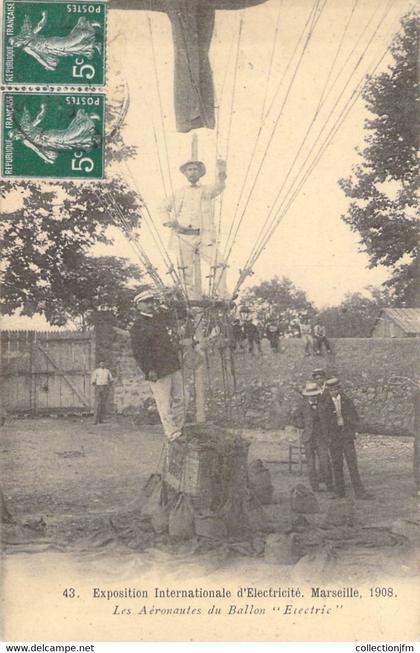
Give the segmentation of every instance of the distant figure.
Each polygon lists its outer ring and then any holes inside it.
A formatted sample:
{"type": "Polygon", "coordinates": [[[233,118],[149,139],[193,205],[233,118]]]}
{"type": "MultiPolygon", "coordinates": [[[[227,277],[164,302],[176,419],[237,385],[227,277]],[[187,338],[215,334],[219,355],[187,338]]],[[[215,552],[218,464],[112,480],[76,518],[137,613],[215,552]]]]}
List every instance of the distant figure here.
{"type": "Polygon", "coordinates": [[[314,492],[318,492],[320,481],[325,482],[328,491],[333,491],[333,483],[329,456],[327,439],[321,427],[319,411],[319,400],[322,393],[316,383],[307,382],[305,388],[302,393],[302,399],[299,406],[293,413],[292,418],[292,422],[294,426],[302,430],[302,440],[305,450],[305,454],[307,462],[309,481],[311,488],[314,492]],[[316,464],[317,456],[320,464],[320,474],[318,475],[316,464]]]}
{"type": "Polygon", "coordinates": [[[272,351],[278,354],[279,350],[280,330],[278,323],[274,321],[270,321],[267,325],[266,330],[266,336],[268,340],[272,351]]]}
{"type": "Polygon", "coordinates": [[[245,336],[248,342],[248,353],[254,354],[255,348],[256,344],[260,353],[261,353],[261,343],[259,337],[258,329],[251,319],[246,319],[243,324],[243,328],[245,336]]]}
{"type": "Polygon", "coordinates": [[[113,382],[113,378],[110,370],[105,367],[104,361],[100,361],[98,368],[96,368],[92,374],[92,384],[95,388],[94,424],[102,423],[105,417],[106,412],[106,408],[110,387],[113,382]]]}
{"type": "Polygon", "coordinates": [[[343,392],[338,379],[334,377],[326,381],[326,396],[320,404],[320,417],[323,433],[327,439],[333,468],[335,498],[345,497],[344,466],[344,458],[346,461],[356,498],[369,499],[373,496],[366,491],[360,477],[358,466],[356,449],[354,442],[359,421],[358,414],[352,401],[343,392]]]}
{"type": "Polygon", "coordinates": [[[231,347],[232,351],[236,351],[239,346],[240,351],[244,351],[244,344],[245,336],[244,331],[239,319],[237,318],[233,320],[231,335],[232,333],[231,343],[231,347]]]}
{"type": "Polygon", "coordinates": [[[169,331],[169,313],[155,310],[153,290],[145,289],[134,298],[138,315],[131,329],[131,342],[134,358],[150,384],[160,418],[165,434],[170,442],[182,437],[186,414],[186,398],[178,348],[171,338],[169,331]]]}
{"type": "Polygon", "coordinates": [[[316,355],[322,355],[322,347],[325,346],[326,353],[331,353],[331,347],[326,335],[326,327],[319,321],[317,321],[314,327],[314,346],[316,355]]]}
{"type": "Polygon", "coordinates": [[[308,319],[304,318],[299,322],[300,334],[303,341],[304,347],[304,352],[306,356],[312,355],[314,353],[313,342],[312,328],[310,323],[308,319]]]}

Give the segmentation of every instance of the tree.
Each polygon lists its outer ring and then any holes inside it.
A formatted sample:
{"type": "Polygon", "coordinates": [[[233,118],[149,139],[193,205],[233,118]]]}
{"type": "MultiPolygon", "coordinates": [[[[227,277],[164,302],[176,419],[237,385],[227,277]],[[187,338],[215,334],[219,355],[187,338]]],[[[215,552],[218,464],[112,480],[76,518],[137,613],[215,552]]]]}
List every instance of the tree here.
{"type": "Polygon", "coordinates": [[[291,331],[299,315],[304,314],[311,318],[315,315],[315,310],[313,305],[307,298],[305,293],[294,285],[291,280],[285,277],[280,278],[276,275],[271,280],[263,282],[246,290],[242,297],[243,304],[249,307],[252,312],[256,314],[259,320],[265,325],[270,319],[281,323],[284,330],[291,331]]]}
{"type": "MultiPolygon", "coordinates": [[[[121,228],[119,214],[113,205],[117,203],[125,217],[126,224],[135,229],[139,221],[139,202],[134,193],[128,189],[122,181],[115,179],[103,185],[88,184],[78,185],[68,183],[57,185],[22,181],[5,183],[2,190],[6,203],[19,201],[20,205],[12,213],[3,213],[1,217],[2,232],[0,242],[3,270],[1,308],[3,313],[10,314],[20,308],[23,315],[43,314],[55,324],[57,312],[52,309],[55,292],[62,288],[63,282],[70,270],[83,266],[82,259],[93,245],[98,242],[109,243],[108,227],[113,226],[121,228]]],[[[63,295],[61,291],[55,298],[59,303],[63,295]]]]}
{"type": "Polygon", "coordinates": [[[372,329],[380,312],[383,307],[392,305],[392,295],[389,290],[369,287],[370,297],[362,295],[361,293],[348,293],[341,304],[337,306],[328,307],[320,311],[318,318],[325,326],[329,337],[369,337],[372,329]]]}
{"type": "MultiPolygon", "coordinates": [[[[76,183],[20,180],[3,182],[0,191],[0,195],[7,210],[0,214],[2,265],[2,289],[0,306],[3,313],[10,314],[19,309],[23,315],[43,314],[53,324],[61,324],[65,314],[74,316],[81,307],[74,292],[81,290],[80,301],[96,305],[95,284],[99,280],[92,277],[93,269],[88,252],[93,245],[100,242],[110,244],[109,227],[113,226],[127,231],[134,230],[140,225],[140,212],[143,205],[142,198],[137,196],[119,176],[112,177],[105,183],[88,181],[76,183]],[[91,277],[92,298],[87,299],[85,279],[77,286],[72,271],[91,277]],[[67,293],[64,285],[68,281],[70,285],[67,293]]],[[[123,143],[120,130],[125,114],[125,96],[124,85],[118,85],[115,91],[116,100],[107,104],[107,123],[106,154],[108,164],[133,156],[136,150],[123,143]]],[[[121,282],[126,272],[138,279],[138,272],[122,263],[121,259],[115,259],[111,266],[121,282]]],[[[121,308],[116,296],[113,307],[118,313],[121,308]]]]}
{"type": "Polygon", "coordinates": [[[81,255],[78,260],[72,260],[70,266],[62,266],[61,275],[54,277],[44,304],[44,313],[50,323],[56,325],[63,325],[70,322],[75,323],[77,327],[83,330],[94,323],[95,312],[106,311],[113,313],[121,326],[126,326],[130,319],[132,308],[132,301],[138,290],[138,282],[143,275],[138,266],[129,263],[126,259],[113,256],[92,257],[81,255]]]}
{"type": "Polygon", "coordinates": [[[402,29],[393,41],[391,52],[394,60],[387,71],[372,78],[363,94],[366,105],[373,116],[364,123],[369,133],[365,140],[366,146],[361,153],[363,161],[354,167],[352,175],[347,179],[340,180],[340,184],[346,195],[353,200],[343,218],[352,230],[360,234],[362,247],[368,253],[371,267],[383,265],[390,269],[391,275],[386,284],[392,292],[397,303],[420,307],[420,268],[419,225],[416,213],[416,192],[419,168],[417,163],[418,115],[417,46],[418,34],[416,13],[413,8],[401,21],[402,29]]]}

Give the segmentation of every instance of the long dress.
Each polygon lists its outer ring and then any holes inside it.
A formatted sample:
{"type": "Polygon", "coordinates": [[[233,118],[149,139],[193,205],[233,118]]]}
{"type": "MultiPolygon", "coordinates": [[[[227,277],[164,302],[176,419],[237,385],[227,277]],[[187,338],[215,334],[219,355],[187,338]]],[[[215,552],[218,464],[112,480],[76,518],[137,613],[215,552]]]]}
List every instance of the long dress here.
{"type": "Polygon", "coordinates": [[[184,132],[203,127],[213,129],[215,125],[215,105],[213,79],[209,58],[209,50],[213,34],[216,10],[238,10],[263,3],[267,0],[111,0],[111,8],[133,9],[165,12],[171,21],[175,59],[174,82],[174,97],[177,131],[184,132]]]}
{"type": "Polygon", "coordinates": [[[95,28],[97,24],[89,22],[85,17],[79,18],[76,24],[71,30],[68,35],[62,36],[43,36],[39,34],[47,22],[47,13],[43,11],[43,18],[33,30],[29,18],[25,17],[20,34],[12,39],[12,45],[15,47],[22,47],[25,52],[37,60],[46,70],[55,70],[61,58],[71,56],[81,56],[91,59],[96,51],[100,52],[101,46],[96,41],[96,35],[95,28]]]}
{"type": "Polygon", "coordinates": [[[100,140],[100,136],[95,131],[95,120],[99,117],[95,114],[90,115],[83,109],[79,109],[67,128],[44,130],[39,125],[45,115],[44,106],[36,118],[32,119],[26,106],[18,123],[18,128],[15,133],[15,138],[22,141],[26,146],[34,151],[47,163],[54,163],[60,151],[80,149],[88,151],[94,148],[100,140]]]}

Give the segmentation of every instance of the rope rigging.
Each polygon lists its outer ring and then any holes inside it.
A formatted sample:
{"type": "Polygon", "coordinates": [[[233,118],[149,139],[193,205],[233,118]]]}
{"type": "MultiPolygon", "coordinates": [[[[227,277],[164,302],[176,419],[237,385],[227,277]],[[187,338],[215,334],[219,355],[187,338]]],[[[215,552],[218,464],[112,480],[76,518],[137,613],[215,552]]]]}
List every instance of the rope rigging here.
{"type": "MultiPolygon", "coordinates": [[[[247,268],[252,268],[260,255],[265,248],[278,225],[285,216],[298,196],[303,186],[314,170],[336,134],[345,120],[347,116],[363,92],[365,87],[390,50],[389,45],[378,61],[370,71],[368,77],[364,75],[358,83],[350,96],[340,111],[334,123],[325,137],[314,157],[305,171],[302,178],[298,182],[297,187],[292,190],[292,194],[284,199],[279,211],[276,215],[263,239],[256,248],[254,247],[251,254],[248,258],[245,269],[243,270],[235,287],[235,292],[237,292],[247,276],[247,268]]],[[[300,173],[304,165],[308,160],[310,155],[309,154],[299,171],[300,173]]],[[[382,20],[374,32],[378,31],[382,23],[382,20]]],[[[387,3],[389,8],[391,3],[387,3]]],[[[323,131],[326,125],[324,123],[323,131]]]]}
{"type": "MultiPolygon", "coordinates": [[[[286,105],[290,96],[293,86],[317,24],[325,7],[327,0],[320,6],[321,0],[316,0],[309,20],[309,26],[302,50],[299,56],[293,72],[283,100],[272,128],[254,179],[252,183],[244,206],[230,242],[228,237],[223,255],[225,265],[229,259],[240,228],[242,224],[253,193],[256,186],[275,135],[276,133],[286,105]]],[[[230,233],[232,233],[232,227],[230,233]]],[[[233,226],[233,221],[231,227],[233,226]]]]}
{"type": "MultiPolygon", "coordinates": [[[[360,68],[388,15],[394,2],[378,3],[348,53],[344,56],[344,46],[361,0],[353,0],[328,67],[313,113],[299,141],[279,186],[265,216],[234,288],[233,295],[237,293],[271,239],[277,227],[289,211],[354,105],[360,97],[367,82],[365,75],[359,80],[360,68]],[[382,6],[380,22],[375,19],[382,6]],[[368,36],[373,22],[375,26],[373,33],[368,36]],[[362,54],[358,51],[363,42],[362,54]],[[356,54],[356,62],[351,63],[356,54]]],[[[218,202],[216,220],[217,230],[216,245],[208,279],[208,298],[216,298],[222,274],[227,267],[240,230],[249,211],[259,180],[287,106],[300,75],[312,41],[328,4],[328,0],[314,0],[285,68],[270,100],[270,84],[276,59],[282,12],[285,0],[278,10],[268,62],[257,133],[252,143],[251,151],[222,252],[220,248],[224,203],[223,194],[218,202]],[[262,145],[258,161],[254,158],[262,145]]],[[[225,141],[226,160],[230,154],[237,88],[239,83],[240,56],[244,25],[244,12],[240,11],[236,39],[232,38],[221,89],[220,102],[217,107],[216,138],[216,158],[221,145],[220,113],[231,61],[233,56],[232,91],[224,109],[227,113],[225,141]]],[[[160,139],[151,112],[153,135],[164,193],[175,198],[172,180],[167,133],[160,86],[152,21],[147,15],[161,133],[160,139]]],[[[189,302],[184,260],[176,269],[165,246],[159,226],[155,222],[148,206],[145,202],[140,215],[152,235],[154,244],[166,266],[173,285],[181,290],[186,302],[189,302]]],[[[195,81],[186,45],[187,31],[181,11],[178,18],[184,43],[190,77],[204,116],[207,110],[195,81]]],[[[137,241],[131,241],[156,286],[165,286],[144,249],[137,241]]],[[[220,361],[225,390],[225,403],[232,395],[228,378],[229,358],[233,366],[233,353],[220,350],[220,361]]],[[[137,192],[141,196],[137,183],[128,163],[124,161],[126,172],[137,192]]],[[[127,232],[127,224],[120,208],[113,206],[113,211],[127,232]]],[[[376,70],[385,57],[385,53],[372,70],[376,70]]],[[[115,204],[115,198],[107,196],[110,206],[115,204]]],[[[208,317],[213,310],[207,309],[208,317]]]]}

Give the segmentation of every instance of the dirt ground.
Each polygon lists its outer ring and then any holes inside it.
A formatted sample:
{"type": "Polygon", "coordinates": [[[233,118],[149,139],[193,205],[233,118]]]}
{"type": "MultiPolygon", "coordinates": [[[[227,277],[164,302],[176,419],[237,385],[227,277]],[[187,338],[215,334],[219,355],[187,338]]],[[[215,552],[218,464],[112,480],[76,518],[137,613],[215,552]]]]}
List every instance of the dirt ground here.
{"type": "MultiPolygon", "coordinates": [[[[59,533],[61,545],[74,541],[105,516],[122,514],[137,506],[141,490],[150,474],[157,469],[164,439],[159,426],[138,427],[132,418],[111,417],[105,424],[94,426],[91,418],[64,418],[14,419],[9,417],[3,429],[0,453],[0,461],[2,472],[2,488],[10,511],[22,522],[34,522],[33,530],[42,531],[43,541],[56,540],[59,533]],[[42,518],[39,529],[35,523],[42,518]]],[[[412,458],[413,440],[405,437],[359,435],[357,445],[361,474],[366,486],[375,495],[372,500],[355,502],[358,523],[363,526],[390,527],[397,520],[415,520],[417,507],[413,491],[412,458]]],[[[286,434],[281,431],[240,431],[250,441],[249,460],[261,458],[271,471],[277,504],[271,508],[279,522],[288,515],[288,497],[290,489],[298,483],[307,481],[305,475],[300,476],[296,465],[290,474],[287,463],[288,445],[286,434]]],[[[322,492],[318,495],[322,513],[326,510],[330,500],[328,494],[322,492]]],[[[353,496],[349,486],[348,495],[353,496]]]]}

